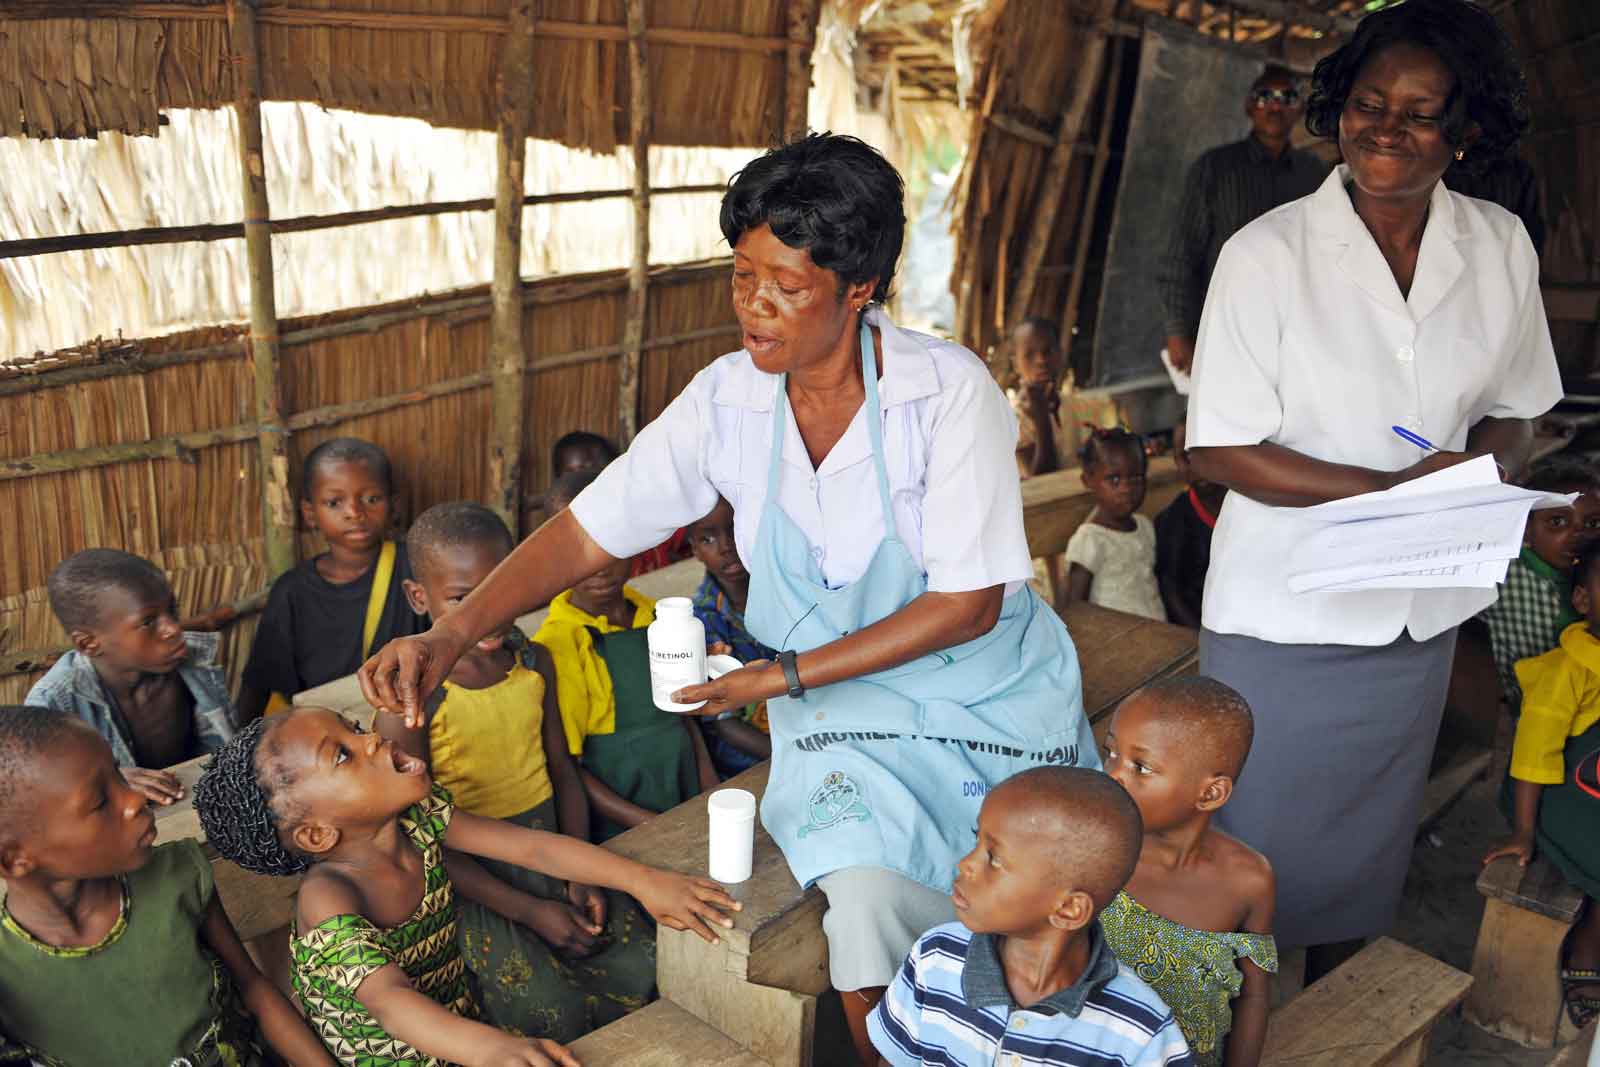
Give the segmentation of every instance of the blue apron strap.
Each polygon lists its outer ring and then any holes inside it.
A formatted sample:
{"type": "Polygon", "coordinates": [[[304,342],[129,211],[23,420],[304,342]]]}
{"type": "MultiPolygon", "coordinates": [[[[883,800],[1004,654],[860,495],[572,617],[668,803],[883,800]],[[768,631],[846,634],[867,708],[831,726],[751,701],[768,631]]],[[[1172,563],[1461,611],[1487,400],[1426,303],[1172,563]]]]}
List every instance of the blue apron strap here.
{"type": "Polygon", "coordinates": [[[779,375],[776,395],[773,403],[772,436],[767,477],[767,491],[769,504],[776,495],[779,482],[779,476],[784,440],[786,436],[787,408],[787,373],[779,375]]]}
{"type": "Polygon", "coordinates": [[[882,427],[883,419],[879,396],[878,375],[872,332],[863,313],[861,327],[862,372],[865,389],[866,418],[873,455],[883,515],[885,539],[898,540],[884,453],[882,427]]]}

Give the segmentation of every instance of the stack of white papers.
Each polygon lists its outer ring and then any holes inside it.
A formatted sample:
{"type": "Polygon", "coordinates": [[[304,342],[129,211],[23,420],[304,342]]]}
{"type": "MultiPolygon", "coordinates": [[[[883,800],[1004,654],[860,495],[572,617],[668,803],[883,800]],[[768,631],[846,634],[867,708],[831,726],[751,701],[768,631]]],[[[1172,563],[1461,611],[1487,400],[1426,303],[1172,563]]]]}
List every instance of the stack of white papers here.
{"type": "Polygon", "coordinates": [[[1520,554],[1527,515],[1534,508],[1570,506],[1576,495],[1545,493],[1502,484],[1492,457],[1484,456],[1383,491],[1307,508],[1301,514],[1322,524],[1295,549],[1289,582],[1292,593],[1394,588],[1491,587],[1504,579],[1508,562],[1520,554]]]}

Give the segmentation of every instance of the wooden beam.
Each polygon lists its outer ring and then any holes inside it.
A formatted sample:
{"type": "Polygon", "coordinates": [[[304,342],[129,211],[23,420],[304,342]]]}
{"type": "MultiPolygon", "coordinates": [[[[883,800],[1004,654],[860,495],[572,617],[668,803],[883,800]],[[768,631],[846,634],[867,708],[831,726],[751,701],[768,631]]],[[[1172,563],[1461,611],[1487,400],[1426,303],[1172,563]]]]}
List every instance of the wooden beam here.
{"type": "Polygon", "coordinates": [[[534,0],[512,0],[509,16],[511,31],[503,40],[497,76],[497,177],[494,232],[494,272],[491,285],[491,339],[489,355],[493,395],[488,480],[492,508],[507,525],[515,539],[519,538],[522,455],[525,410],[523,373],[527,360],[524,347],[520,268],[525,166],[533,106],[534,0]]]}
{"type": "MultiPolygon", "coordinates": [[[[1078,58],[1076,78],[1060,116],[1055,141],[1034,201],[1033,222],[1026,239],[1017,281],[1004,312],[1005,329],[1010,330],[1027,315],[1037,284],[1039,272],[1053,235],[1068,176],[1087,110],[1100,83],[1107,41],[1105,24],[1115,11],[1115,0],[1099,0],[1090,25],[1084,27],[1082,52],[1078,58]]],[[[1091,221],[1085,218],[1079,225],[1087,225],[1091,221]]]]}
{"type": "Polygon", "coordinates": [[[1098,207],[1099,193],[1110,157],[1110,136],[1118,100],[1118,92],[1124,56],[1127,49],[1135,46],[1118,43],[1109,45],[1112,55],[1109,75],[1106,79],[1098,139],[1077,234],[1076,248],[1068,282],[1068,292],[1058,324],[1058,333],[1063,343],[1063,352],[1069,348],[1075,330],[1091,240],[1099,214],[1098,207]]]}
{"type": "Polygon", "coordinates": [[[650,189],[649,151],[651,105],[644,0],[624,0],[629,35],[627,52],[630,93],[629,124],[634,187],[630,199],[634,219],[633,253],[628,274],[628,294],[625,307],[621,362],[618,378],[618,435],[620,448],[626,450],[639,430],[639,379],[648,300],[650,189]]]}
{"type": "Polygon", "coordinates": [[[786,11],[787,24],[783,130],[785,140],[794,140],[805,135],[808,129],[808,97],[811,80],[811,56],[818,13],[817,0],[788,0],[786,11]]]}
{"type": "MultiPolygon", "coordinates": [[[[316,9],[273,5],[259,8],[259,24],[312,28],[320,27],[401,32],[425,32],[507,34],[507,20],[493,16],[410,13],[340,9],[316,9]]],[[[140,18],[197,21],[219,21],[225,17],[224,4],[150,3],[128,3],[117,0],[83,0],[68,3],[55,0],[9,0],[0,19],[82,18],[140,18]]],[[[650,32],[649,41],[660,44],[775,53],[784,52],[790,43],[786,37],[751,35],[713,31],[661,27],[650,32]]],[[[625,25],[553,21],[539,22],[539,36],[545,39],[622,42],[628,38],[625,25]]]]}
{"type": "MultiPolygon", "coordinates": [[[[243,223],[221,223],[62,235],[0,242],[0,259],[83,250],[243,238],[243,223]]],[[[271,234],[305,232],[369,223],[453,213],[495,210],[495,198],[477,199],[394,206],[346,212],[268,220],[268,227],[271,234]]],[[[629,197],[632,189],[604,189],[598,190],[526,195],[522,200],[523,206],[549,205],[629,197]]],[[[724,183],[704,183],[692,185],[667,187],[654,190],[654,195],[682,195],[724,192],[724,183]]]]}
{"type": "Polygon", "coordinates": [[[288,431],[282,424],[278,324],[275,302],[273,265],[261,113],[261,75],[256,0],[229,0],[227,8],[234,73],[244,215],[243,224],[250,295],[250,344],[254,375],[255,407],[262,496],[261,507],[268,578],[274,578],[295,566],[297,554],[293,500],[289,490],[288,431]]]}

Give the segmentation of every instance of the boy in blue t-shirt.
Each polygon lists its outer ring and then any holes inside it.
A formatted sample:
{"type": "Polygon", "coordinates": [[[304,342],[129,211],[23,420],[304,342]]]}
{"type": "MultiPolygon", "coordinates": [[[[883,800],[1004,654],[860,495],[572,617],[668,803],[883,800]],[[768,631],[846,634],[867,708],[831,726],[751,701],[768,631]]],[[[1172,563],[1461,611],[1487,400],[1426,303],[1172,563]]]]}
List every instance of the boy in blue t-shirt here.
{"type": "MultiPolygon", "coordinates": [[[[706,575],[693,598],[694,613],[705,626],[707,645],[747,663],[757,660],[774,660],[777,653],[754,638],[744,626],[744,613],[748,597],[750,577],[738,555],[734,535],[734,516],[730,503],[720,497],[714,510],[685,529],[691,553],[706,567],[706,575]]],[[[708,747],[717,770],[724,776],[732,776],[772,756],[764,702],[703,722],[708,747]]]]}
{"type": "Polygon", "coordinates": [[[874,1047],[891,1067],[937,1064],[983,1067],[1013,1058],[1041,1066],[1105,1062],[1137,1067],[1194,1067],[1195,1061],[1171,1012],[1153,991],[1113,956],[1097,918],[1132,874],[1140,853],[1143,825],[1136,805],[1121,785],[1095,769],[1046,766],[1016,774],[989,793],[980,811],[976,847],[959,862],[952,898],[959,921],[936,927],[921,937],[867,1023],[874,1047]]]}

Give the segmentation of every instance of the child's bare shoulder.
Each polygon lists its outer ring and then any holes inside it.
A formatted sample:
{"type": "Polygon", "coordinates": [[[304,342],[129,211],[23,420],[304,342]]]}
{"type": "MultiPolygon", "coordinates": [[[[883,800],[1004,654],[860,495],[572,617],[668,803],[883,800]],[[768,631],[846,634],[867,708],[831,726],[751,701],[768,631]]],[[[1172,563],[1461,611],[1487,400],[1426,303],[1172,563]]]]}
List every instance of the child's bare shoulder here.
{"type": "Polygon", "coordinates": [[[337,870],[319,864],[311,868],[303,878],[296,900],[296,929],[302,933],[336,916],[345,915],[366,915],[367,901],[358,884],[337,870]]]}
{"type": "Polygon", "coordinates": [[[1271,900],[1276,896],[1275,876],[1270,863],[1265,856],[1241,841],[1213,827],[1209,831],[1213,836],[1213,847],[1218,873],[1236,896],[1246,903],[1253,904],[1271,900]]]}

